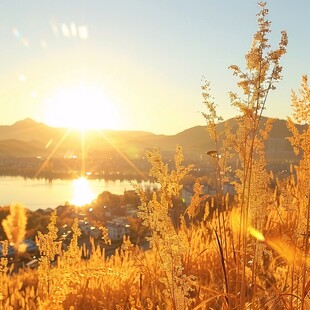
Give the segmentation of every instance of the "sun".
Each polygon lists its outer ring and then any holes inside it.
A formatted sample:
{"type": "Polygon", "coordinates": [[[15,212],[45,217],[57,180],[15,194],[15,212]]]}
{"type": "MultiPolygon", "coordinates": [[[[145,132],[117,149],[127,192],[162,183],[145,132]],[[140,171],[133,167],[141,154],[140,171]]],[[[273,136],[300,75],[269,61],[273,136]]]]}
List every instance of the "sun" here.
{"type": "Polygon", "coordinates": [[[119,114],[115,105],[112,104],[105,95],[103,90],[98,87],[86,85],[82,81],[79,85],[70,87],[61,88],[56,91],[52,96],[45,100],[45,122],[51,126],[85,130],[86,129],[119,129],[120,125],[119,114]]]}

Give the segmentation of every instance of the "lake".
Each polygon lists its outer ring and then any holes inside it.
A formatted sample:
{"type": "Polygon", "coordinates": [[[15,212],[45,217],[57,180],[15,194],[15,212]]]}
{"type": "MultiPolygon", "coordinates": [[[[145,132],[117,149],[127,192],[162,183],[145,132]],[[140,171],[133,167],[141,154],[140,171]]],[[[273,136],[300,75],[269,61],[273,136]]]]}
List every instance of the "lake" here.
{"type": "MultiPolygon", "coordinates": [[[[90,202],[104,191],[108,191],[114,194],[123,194],[125,190],[132,190],[133,188],[132,182],[137,183],[134,181],[122,181],[118,180],[114,181],[100,179],[95,179],[75,180],[65,180],[57,179],[50,181],[43,179],[33,179],[20,177],[2,176],[0,178],[0,206],[7,205],[18,202],[22,204],[27,208],[33,211],[40,208],[42,209],[53,208],[68,202],[77,204],[78,200],[84,203],[90,202]]],[[[142,188],[154,188],[154,184],[148,181],[143,181],[138,183],[142,188]]]]}

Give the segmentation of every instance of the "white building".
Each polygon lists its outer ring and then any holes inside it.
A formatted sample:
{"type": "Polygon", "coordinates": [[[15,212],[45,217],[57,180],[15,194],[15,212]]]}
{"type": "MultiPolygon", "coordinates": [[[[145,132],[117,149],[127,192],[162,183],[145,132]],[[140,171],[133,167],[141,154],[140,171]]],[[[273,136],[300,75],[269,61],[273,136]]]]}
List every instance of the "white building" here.
{"type": "Polygon", "coordinates": [[[114,218],[109,221],[107,221],[106,226],[108,230],[108,234],[110,239],[113,241],[122,240],[123,236],[125,235],[129,235],[130,231],[130,227],[125,218],[123,217],[116,217],[118,218],[114,218]]]}

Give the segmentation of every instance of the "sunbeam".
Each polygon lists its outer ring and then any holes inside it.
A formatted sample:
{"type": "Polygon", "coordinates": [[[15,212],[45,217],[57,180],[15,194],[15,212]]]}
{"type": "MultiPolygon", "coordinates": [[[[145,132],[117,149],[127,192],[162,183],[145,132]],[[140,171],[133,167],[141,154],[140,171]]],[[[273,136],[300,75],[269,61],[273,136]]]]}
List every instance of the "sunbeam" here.
{"type": "MultiPolygon", "coordinates": [[[[49,156],[47,157],[38,170],[35,174],[34,176],[35,178],[38,177],[43,170],[46,166],[51,158],[52,158],[59,148],[71,131],[71,129],[67,129],[67,131],[65,133],[54,148],[53,149],[49,156]]],[[[48,145],[51,143],[49,142],[47,145],[48,145]]]]}
{"type": "Polygon", "coordinates": [[[129,158],[116,147],[111,139],[104,134],[104,132],[100,131],[99,132],[103,137],[109,144],[131,167],[140,175],[143,180],[147,180],[147,178],[143,172],[135,166],[129,158]]]}

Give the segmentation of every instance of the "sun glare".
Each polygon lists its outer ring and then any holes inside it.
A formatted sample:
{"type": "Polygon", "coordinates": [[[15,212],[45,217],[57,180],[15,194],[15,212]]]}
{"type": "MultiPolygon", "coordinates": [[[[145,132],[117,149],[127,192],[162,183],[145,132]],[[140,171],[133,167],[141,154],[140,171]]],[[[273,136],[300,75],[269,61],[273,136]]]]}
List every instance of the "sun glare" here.
{"type": "Polygon", "coordinates": [[[96,195],[92,192],[88,182],[86,178],[84,176],[73,181],[73,197],[71,201],[70,202],[74,205],[79,206],[83,206],[93,201],[96,195]]]}
{"type": "Polygon", "coordinates": [[[258,240],[259,241],[264,242],[265,240],[265,238],[262,233],[251,226],[249,226],[248,229],[248,233],[258,240]]]}
{"type": "Polygon", "coordinates": [[[45,122],[52,126],[79,129],[119,129],[120,123],[116,107],[106,97],[102,89],[81,83],[80,85],[72,87],[59,89],[54,95],[45,100],[45,122]]]}

